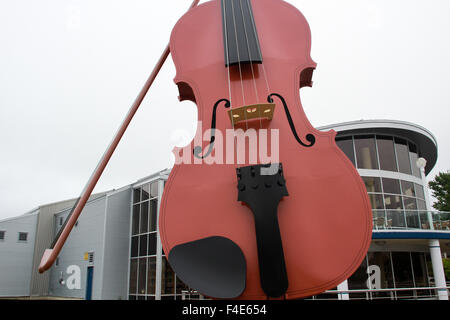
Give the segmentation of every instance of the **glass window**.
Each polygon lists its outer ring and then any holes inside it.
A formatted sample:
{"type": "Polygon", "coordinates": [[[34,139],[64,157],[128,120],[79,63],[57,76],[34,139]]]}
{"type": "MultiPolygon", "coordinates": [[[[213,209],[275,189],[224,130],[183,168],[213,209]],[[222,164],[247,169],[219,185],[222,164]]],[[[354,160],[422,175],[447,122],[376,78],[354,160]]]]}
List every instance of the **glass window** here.
{"type": "Polygon", "coordinates": [[[385,211],[383,210],[374,210],[373,213],[373,228],[376,229],[382,229],[386,228],[386,222],[385,211]]]}
{"type": "Polygon", "coordinates": [[[157,197],[158,195],[158,181],[155,181],[151,183],[150,192],[150,196],[153,197],[157,197]]]}
{"type": "Polygon", "coordinates": [[[162,259],[161,284],[161,294],[175,294],[175,275],[166,258],[164,256],[162,259]]]}
{"type": "MultiPolygon", "coordinates": [[[[411,266],[410,253],[408,252],[392,252],[392,261],[394,270],[395,288],[413,288],[414,286],[413,274],[411,266]]],[[[405,297],[406,296],[411,297],[414,293],[411,291],[398,291],[396,296],[401,296],[405,297]]]]}
{"type": "Polygon", "coordinates": [[[141,194],[140,188],[135,188],[137,189],[133,189],[133,203],[141,202],[140,201],[141,197],[140,196],[140,192],[141,194]]]}
{"type": "Polygon", "coordinates": [[[149,205],[147,200],[146,202],[141,203],[140,208],[141,206],[140,215],[140,233],[147,233],[148,231],[148,209],[149,205]]]}
{"type": "Polygon", "coordinates": [[[421,211],[423,212],[419,212],[421,227],[421,229],[430,229],[430,224],[428,218],[428,214],[429,213],[421,211]]]}
{"type": "Polygon", "coordinates": [[[376,177],[362,177],[363,180],[365,184],[368,193],[369,192],[381,192],[381,183],[380,178],[376,177]]]}
{"type": "Polygon", "coordinates": [[[423,200],[417,199],[417,204],[418,210],[427,210],[425,201],[423,200]]]}
{"type": "MultiPolygon", "coordinates": [[[[415,287],[431,287],[428,280],[426,262],[424,253],[418,252],[411,252],[411,257],[413,266],[413,270],[415,283],[415,287]]],[[[433,293],[429,290],[418,290],[417,293],[418,296],[429,296],[433,293]]]]}
{"type": "Polygon", "coordinates": [[[407,196],[414,197],[415,195],[415,191],[414,184],[413,182],[405,181],[401,180],[401,182],[402,194],[407,196]]]}
{"type": "MultiPolygon", "coordinates": [[[[367,256],[368,260],[369,268],[369,279],[368,283],[372,289],[383,289],[394,288],[390,252],[368,252],[367,256]]],[[[371,292],[372,298],[383,297],[390,297],[391,293],[389,292],[371,292]]]]}
{"type": "Polygon", "coordinates": [[[139,238],[139,255],[142,256],[146,256],[147,254],[147,245],[148,237],[146,233],[145,235],[141,235],[139,238]]]}
{"type": "Polygon", "coordinates": [[[150,294],[155,294],[155,290],[156,272],[156,257],[149,257],[147,261],[148,261],[147,270],[147,293],[150,294]]]}
{"type": "Polygon", "coordinates": [[[4,230],[0,231],[0,240],[4,240],[5,238],[6,231],[2,231],[4,230]]]}
{"type": "Polygon", "coordinates": [[[395,179],[386,178],[382,178],[383,185],[383,189],[384,193],[399,194],[401,194],[399,180],[395,179]]]}
{"type": "Polygon", "coordinates": [[[150,184],[144,184],[142,187],[142,198],[141,200],[143,201],[149,199],[150,195],[150,184]]]}
{"type": "Polygon", "coordinates": [[[412,171],[413,175],[420,178],[421,177],[420,170],[417,165],[416,163],[418,158],[417,148],[414,144],[410,143],[409,144],[409,154],[411,162],[412,171]]]}
{"type": "Polygon", "coordinates": [[[138,249],[139,248],[138,245],[139,245],[138,243],[139,237],[137,236],[133,236],[131,239],[131,251],[130,256],[133,257],[137,257],[139,252],[138,249]]]}
{"type": "Polygon", "coordinates": [[[372,209],[384,209],[383,200],[383,198],[381,194],[372,194],[370,193],[368,194],[372,209]]]}
{"type": "Polygon", "coordinates": [[[403,197],[404,207],[405,209],[410,210],[417,210],[417,203],[415,198],[407,197],[403,197]]]}
{"type": "Polygon", "coordinates": [[[139,268],[138,283],[138,294],[145,294],[146,292],[146,275],[147,271],[146,266],[146,258],[139,258],[139,265],[138,270],[139,268]]]}
{"type": "Polygon", "coordinates": [[[415,193],[416,197],[420,198],[421,199],[425,199],[424,190],[422,186],[418,184],[414,184],[415,186],[415,193]]]}
{"type": "Polygon", "coordinates": [[[386,209],[403,209],[402,201],[400,196],[398,195],[386,195],[385,193],[384,198],[384,200],[386,209]]]}
{"type": "Polygon", "coordinates": [[[411,174],[411,169],[409,155],[409,151],[408,146],[406,140],[395,138],[395,148],[397,156],[397,161],[399,169],[399,172],[409,174],[411,174]]]}
{"type": "MultiPolygon", "coordinates": [[[[387,210],[386,213],[387,220],[386,221],[386,226],[389,228],[406,228],[404,211],[402,210],[387,210]]],[[[401,203],[400,201],[400,205],[401,207],[401,203]]]]}
{"type": "Polygon", "coordinates": [[[137,289],[137,272],[138,260],[136,259],[131,259],[130,262],[130,274],[129,289],[129,293],[131,294],[135,294],[137,289]]]}
{"type": "Polygon", "coordinates": [[[156,232],[152,233],[150,233],[149,236],[148,254],[149,255],[155,255],[156,253],[156,249],[157,241],[156,232]]]}
{"type": "Polygon", "coordinates": [[[354,150],[353,141],[352,137],[345,137],[343,138],[336,138],[336,143],[337,145],[344,153],[350,160],[353,164],[354,165],[355,165],[355,161],[354,150]]]}
{"type": "MultiPolygon", "coordinates": [[[[363,290],[368,288],[367,285],[368,278],[367,269],[367,259],[365,258],[362,262],[361,264],[358,268],[348,279],[348,286],[349,290],[363,290]]],[[[351,299],[358,299],[356,298],[362,299],[360,298],[366,299],[367,297],[366,293],[350,293],[349,295],[351,299]]]]}
{"type": "Polygon", "coordinates": [[[417,211],[405,211],[406,217],[407,228],[419,228],[421,227],[420,224],[419,212],[417,211]]]}
{"type": "Polygon", "coordinates": [[[186,295],[186,291],[189,291],[189,287],[185,284],[176,276],[176,294],[178,295],[182,295],[183,293],[184,290],[186,295]]]}
{"type": "Polygon", "coordinates": [[[395,156],[393,137],[381,136],[377,136],[376,138],[380,164],[380,169],[385,170],[393,171],[397,171],[397,166],[395,156]]]}
{"type": "Polygon", "coordinates": [[[158,230],[157,229],[156,223],[157,219],[157,198],[150,200],[150,223],[149,230],[150,232],[158,230]]]}
{"type": "Polygon", "coordinates": [[[374,136],[354,136],[356,154],[357,164],[357,168],[368,169],[378,169],[378,164],[377,157],[376,153],[375,140],[374,136]]]}
{"type": "Polygon", "coordinates": [[[132,222],[132,235],[138,234],[139,232],[139,222],[140,210],[140,206],[138,203],[137,205],[133,205],[132,222]]]}
{"type": "Polygon", "coordinates": [[[20,241],[26,242],[27,241],[27,237],[28,233],[24,232],[19,232],[18,239],[20,241]]]}

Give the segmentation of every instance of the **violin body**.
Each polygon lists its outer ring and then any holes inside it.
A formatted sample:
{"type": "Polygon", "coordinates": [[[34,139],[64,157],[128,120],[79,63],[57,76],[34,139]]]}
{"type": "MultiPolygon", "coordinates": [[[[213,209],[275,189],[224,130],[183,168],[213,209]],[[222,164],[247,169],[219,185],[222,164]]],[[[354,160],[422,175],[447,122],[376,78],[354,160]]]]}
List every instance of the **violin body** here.
{"type": "MultiPolygon", "coordinates": [[[[240,68],[236,66],[224,67],[223,26],[221,20],[221,1],[215,0],[203,4],[191,10],[180,19],[172,31],[170,49],[177,73],[174,81],[179,86],[180,100],[193,100],[198,108],[198,119],[204,125],[198,133],[201,137],[209,127],[213,106],[220,98],[230,98],[231,107],[261,103],[270,93],[275,92],[283,96],[298,134],[303,140],[307,133],[315,136],[315,144],[307,148],[300,145],[292,133],[283,106],[277,99],[272,120],[262,119],[234,126],[224,107],[218,106],[215,131],[225,132],[233,129],[278,130],[279,160],[282,165],[288,193],[278,204],[278,220],[288,284],[283,296],[288,299],[307,297],[335,287],[349,277],[359,266],[366,254],[371,241],[372,219],[370,203],[362,180],[353,165],[335,143],[335,131],[320,132],[309,123],[300,101],[299,89],[304,86],[312,86],[311,77],[316,64],[310,57],[311,40],[309,26],[303,15],[295,8],[282,0],[260,0],[251,2],[263,62],[240,68]]],[[[246,157],[244,163],[236,164],[236,153],[233,163],[208,163],[195,158],[192,152],[195,146],[194,140],[181,151],[190,153],[191,163],[178,163],[174,165],[165,187],[160,208],[159,227],[162,245],[165,253],[170,259],[171,250],[178,245],[210,237],[222,237],[230,240],[238,246],[245,259],[245,286],[237,299],[267,299],[268,295],[261,287],[255,219],[248,205],[238,200],[236,168],[252,164],[248,155],[252,152],[250,144],[246,145],[246,157]]],[[[210,156],[225,154],[225,142],[222,146],[216,144],[210,156]]],[[[200,269],[209,262],[206,257],[196,262],[200,269]]],[[[259,144],[265,143],[269,151],[274,143],[258,140],[259,144]]],[[[173,265],[174,270],[179,276],[183,272],[173,265]]],[[[209,141],[203,141],[203,150],[207,149],[209,141]]],[[[257,163],[265,163],[258,156],[257,163]]],[[[196,289],[194,283],[186,283],[196,289]]]]}

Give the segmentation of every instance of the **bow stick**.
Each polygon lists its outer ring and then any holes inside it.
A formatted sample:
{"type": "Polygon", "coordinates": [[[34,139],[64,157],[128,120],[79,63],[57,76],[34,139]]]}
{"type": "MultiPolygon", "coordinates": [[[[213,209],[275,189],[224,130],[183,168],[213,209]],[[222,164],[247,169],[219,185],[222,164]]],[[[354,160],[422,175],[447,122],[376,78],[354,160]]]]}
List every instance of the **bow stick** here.
{"type": "MultiPolygon", "coordinates": [[[[59,254],[65,242],[83,209],[93,190],[105,168],[128,126],[160,70],[167,58],[170,52],[169,44],[165,49],[149,77],[132,105],[113,139],[107,148],[84,188],[80,196],[75,203],[71,211],[51,245],[51,248],[45,250],[38,269],[41,274],[51,267],[59,254]]],[[[200,0],[194,0],[188,10],[188,11],[197,5],[200,0]]]]}

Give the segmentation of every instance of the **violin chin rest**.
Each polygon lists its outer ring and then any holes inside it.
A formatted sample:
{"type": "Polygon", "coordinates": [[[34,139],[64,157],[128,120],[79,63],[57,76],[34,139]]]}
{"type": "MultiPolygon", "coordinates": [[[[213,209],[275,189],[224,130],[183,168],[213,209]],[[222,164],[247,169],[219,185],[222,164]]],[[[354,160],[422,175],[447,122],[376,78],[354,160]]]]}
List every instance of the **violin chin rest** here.
{"type": "Polygon", "coordinates": [[[246,280],[246,264],[244,255],[238,245],[230,239],[219,236],[213,236],[181,244],[173,247],[168,256],[169,263],[177,275],[185,284],[206,296],[222,299],[228,299],[235,298],[241,295],[245,288],[246,280]]]}

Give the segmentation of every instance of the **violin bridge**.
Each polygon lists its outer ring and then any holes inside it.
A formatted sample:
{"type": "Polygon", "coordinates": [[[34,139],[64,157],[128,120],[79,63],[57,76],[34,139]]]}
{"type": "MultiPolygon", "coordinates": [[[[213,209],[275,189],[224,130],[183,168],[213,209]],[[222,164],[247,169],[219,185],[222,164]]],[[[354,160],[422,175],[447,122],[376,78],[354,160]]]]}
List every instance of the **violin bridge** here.
{"type": "Polygon", "coordinates": [[[262,104],[256,104],[244,106],[236,108],[231,108],[228,112],[229,118],[233,125],[234,125],[240,122],[244,122],[253,119],[264,118],[270,121],[273,117],[275,107],[275,103],[264,103],[262,104]]]}

